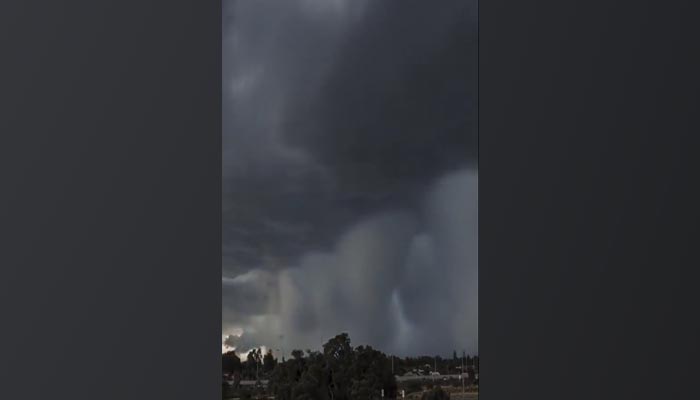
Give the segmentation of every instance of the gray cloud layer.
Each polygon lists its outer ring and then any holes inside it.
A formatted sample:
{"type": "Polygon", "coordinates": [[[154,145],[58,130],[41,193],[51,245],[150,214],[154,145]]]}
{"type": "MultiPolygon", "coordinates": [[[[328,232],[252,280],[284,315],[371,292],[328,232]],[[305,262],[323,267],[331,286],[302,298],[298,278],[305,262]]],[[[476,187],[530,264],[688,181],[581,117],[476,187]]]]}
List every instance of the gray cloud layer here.
{"type": "Polygon", "coordinates": [[[313,348],[341,330],[350,332],[354,341],[405,354],[459,350],[477,351],[476,127],[476,2],[449,0],[430,5],[422,1],[302,0],[228,0],[224,2],[223,97],[224,152],[223,213],[223,316],[224,334],[240,327],[244,336],[228,340],[240,348],[258,345],[313,348]]]}

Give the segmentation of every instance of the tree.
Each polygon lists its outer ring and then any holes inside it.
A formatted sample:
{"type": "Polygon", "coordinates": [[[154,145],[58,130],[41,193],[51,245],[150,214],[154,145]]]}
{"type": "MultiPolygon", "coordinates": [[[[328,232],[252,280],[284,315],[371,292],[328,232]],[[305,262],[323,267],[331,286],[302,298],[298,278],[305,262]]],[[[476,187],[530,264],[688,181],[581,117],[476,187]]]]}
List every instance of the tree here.
{"type": "Polygon", "coordinates": [[[272,372],[272,371],[275,367],[277,363],[276,359],[274,357],[271,349],[269,349],[263,358],[263,370],[265,374],[268,374],[272,372]]]}
{"type": "Polygon", "coordinates": [[[299,360],[303,358],[303,351],[301,350],[296,349],[291,351],[291,353],[294,359],[299,360]]]}
{"type": "Polygon", "coordinates": [[[421,398],[421,400],[449,400],[450,398],[450,394],[446,392],[439,386],[429,391],[424,393],[421,398]]]}
{"type": "Polygon", "coordinates": [[[336,361],[347,361],[350,356],[351,358],[353,351],[349,337],[347,333],[342,333],[329,340],[326,344],[323,345],[323,351],[324,355],[331,360],[336,361]]]}
{"type": "MultiPolygon", "coordinates": [[[[370,346],[360,346],[355,349],[355,354],[353,376],[358,383],[357,388],[367,387],[373,395],[379,394],[383,390],[386,397],[391,398],[395,397],[397,392],[397,386],[395,378],[391,371],[391,361],[386,355],[370,346]]],[[[351,398],[365,398],[354,395],[351,398]]]]}
{"type": "Polygon", "coordinates": [[[386,355],[368,346],[352,347],[348,334],[339,334],[323,345],[323,352],[308,351],[305,358],[300,350],[292,353],[294,358],[278,365],[273,372],[269,385],[277,400],[373,400],[379,397],[383,389],[386,397],[396,397],[396,382],[391,370],[390,360],[386,355]]]}
{"type": "Polygon", "coordinates": [[[308,351],[306,359],[305,368],[298,381],[292,391],[292,398],[295,400],[323,400],[328,399],[329,395],[328,380],[328,376],[323,355],[318,352],[312,352],[308,351]]]}
{"type": "Polygon", "coordinates": [[[222,357],[222,368],[224,372],[230,374],[238,373],[242,370],[242,365],[240,359],[237,354],[233,350],[223,354],[222,357]]]}
{"type": "Polygon", "coordinates": [[[262,359],[261,354],[262,354],[260,349],[253,349],[248,352],[244,368],[243,367],[244,372],[243,374],[246,378],[251,380],[258,379],[259,375],[259,369],[262,359]]]}
{"type": "Polygon", "coordinates": [[[254,379],[256,366],[255,350],[250,350],[247,355],[245,364],[244,369],[244,374],[246,380],[254,379]]]}
{"type": "Polygon", "coordinates": [[[351,369],[353,362],[353,350],[351,346],[349,337],[347,333],[342,333],[329,340],[323,347],[323,354],[327,371],[329,375],[329,395],[332,400],[341,400],[348,399],[352,376],[351,375],[351,369]]]}
{"type": "Polygon", "coordinates": [[[284,361],[275,368],[270,379],[270,388],[272,392],[277,400],[292,400],[295,390],[298,392],[297,388],[302,377],[307,368],[307,364],[303,358],[303,352],[300,350],[294,350],[292,353],[293,358],[284,361]]]}

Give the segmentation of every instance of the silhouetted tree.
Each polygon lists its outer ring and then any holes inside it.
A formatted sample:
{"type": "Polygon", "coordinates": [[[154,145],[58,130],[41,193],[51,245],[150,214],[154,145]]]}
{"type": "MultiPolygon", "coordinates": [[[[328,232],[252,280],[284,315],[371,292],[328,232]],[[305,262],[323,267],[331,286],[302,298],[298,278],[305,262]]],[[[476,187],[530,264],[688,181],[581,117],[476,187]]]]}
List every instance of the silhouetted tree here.
{"type": "Polygon", "coordinates": [[[280,364],[274,369],[270,383],[272,391],[278,400],[371,400],[379,398],[383,389],[386,397],[394,397],[396,393],[396,382],[391,370],[390,360],[386,355],[368,346],[360,346],[354,350],[347,334],[339,334],[324,344],[322,352],[307,351],[305,358],[301,351],[292,352],[294,358],[280,364]]]}
{"type": "Polygon", "coordinates": [[[263,369],[265,373],[265,374],[269,374],[275,367],[277,363],[276,359],[274,357],[271,349],[267,351],[267,352],[263,358],[263,369]]]}
{"type": "Polygon", "coordinates": [[[302,350],[295,349],[297,350],[292,350],[291,355],[292,353],[293,358],[298,360],[303,358],[303,354],[304,354],[302,350]]]}
{"type": "Polygon", "coordinates": [[[233,350],[223,354],[222,357],[222,362],[223,372],[230,374],[238,373],[242,370],[242,365],[240,359],[237,354],[233,350]]]}
{"type": "Polygon", "coordinates": [[[450,395],[441,388],[439,386],[435,388],[434,388],[429,391],[424,393],[421,398],[421,400],[448,400],[450,399],[450,395]]]}

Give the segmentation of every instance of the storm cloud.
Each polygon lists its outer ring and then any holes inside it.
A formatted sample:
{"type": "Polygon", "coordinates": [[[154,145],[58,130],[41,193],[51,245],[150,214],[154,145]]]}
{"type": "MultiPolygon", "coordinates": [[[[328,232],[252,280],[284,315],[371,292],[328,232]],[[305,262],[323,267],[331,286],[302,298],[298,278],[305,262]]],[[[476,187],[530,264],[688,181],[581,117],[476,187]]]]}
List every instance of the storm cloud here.
{"type": "Polygon", "coordinates": [[[274,348],[315,348],[340,331],[348,331],[354,342],[368,344],[399,354],[444,353],[457,349],[477,352],[477,258],[476,1],[449,0],[430,5],[424,1],[304,0],[225,0],[223,24],[223,239],[222,271],[224,344],[241,349],[262,345],[274,348]]]}

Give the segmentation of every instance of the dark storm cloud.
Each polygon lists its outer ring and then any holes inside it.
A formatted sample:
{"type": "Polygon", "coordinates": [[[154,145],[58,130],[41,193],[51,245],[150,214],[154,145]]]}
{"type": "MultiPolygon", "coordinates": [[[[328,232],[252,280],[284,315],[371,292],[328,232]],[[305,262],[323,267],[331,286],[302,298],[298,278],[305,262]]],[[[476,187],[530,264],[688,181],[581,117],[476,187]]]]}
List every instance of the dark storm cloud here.
{"type": "Polygon", "coordinates": [[[362,197],[372,194],[402,198],[421,184],[447,170],[474,165],[476,153],[475,107],[476,79],[475,25],[469,12],[473,7],[466,1],[444,2],[430,8],[424,1],[378,2],[368,15],[340,44],[341,49],[332,70],[316,96],[305,100],[289,117],[288,141],[311,151],[325,165],[330,165],[338,179],[341,191],[362,197]]]}
{"type": "Polygon", "coordinates": [[[329,6],[315,15],[307,10],[324,2],[243,1],[227,3],[226,43],[234,48],[225,52],[224,87],[225,201],[225,267],[238,271],[258,266],[268,256],[280,267],[296,262],[295,257],[312,247],[327,248],[340,231],[363,214],[411,203],[430,181],[444,171],[474,164],[476,152],[475,107],[476,61],[474,7],[467,1],[444,1],[437,7],[428,7],[424,1],[373,2],[364,6],[362,18],[353,18],[345,25],[337,20],[346,18],[339,6],[329,6]],[[230,94],[248,84],[249,94],[230,94]]]}
{"type": "MultiPolygon", "coordinates": [[[[282,329],[290,345],[314,347],[336,331],[355,327],[358,339],[405,352],[405,346],[421,346],[423,327],[437,322],[435,307],[463,300],[457,287],[434,294],[444,279],[474,278],[476,266],[475,227],[458,228],[437,211],[442,207],[458,213],[456,201],[472,201],[475,213],[476,178],[454,178],[446,189],[438,184],[446,175],[476,168],[476,1],[450,0],[428,5],[425,1],[299,0],[225,0],[224,5],[223,125],[224,173],[223,223],[224,327],[244,327],[246,343],[275,341],[282,329]],[[464,254],[460,240],[472,240],[468,254],[464,254]],[[420,295],[409,300],[409,290],[420,295]],[[430,268],[443,271],[431,276],[430,268]]],[[[446,330],[450,335],[475,334],[475,320],[446,330]]],[[[465,318],[475,319],[475,310],[469,309],[465,318]]],[[[444,337],[452,344],[459,341],[456,337],[444,337]]]]}
{"type": "Polygon", "coordinates": [[[324,15],[324,9],[314,11],[315,3],[308,1],[230,1],[225,3],[223,100],[224,198],[224,273],[235,274],[265,263],[269,266],[288,265],[294,257],[311,246],[320,245],[333,233],[331,219],[343,220],[343,216],[332,212],[333,182],[325,166],[319,165],[305,149],[292,147],[285,143],[288,133],[284,128],[294,102],[313,96],[322,75],[331,63],[342,24],[326,21],[334,15],[324,15]],[[325,215],[326,224],[319,224],[320,217],[310,218],[317,215],[325,215]]]}

